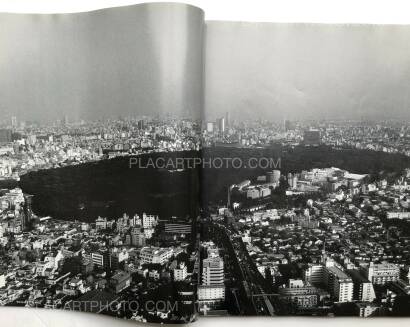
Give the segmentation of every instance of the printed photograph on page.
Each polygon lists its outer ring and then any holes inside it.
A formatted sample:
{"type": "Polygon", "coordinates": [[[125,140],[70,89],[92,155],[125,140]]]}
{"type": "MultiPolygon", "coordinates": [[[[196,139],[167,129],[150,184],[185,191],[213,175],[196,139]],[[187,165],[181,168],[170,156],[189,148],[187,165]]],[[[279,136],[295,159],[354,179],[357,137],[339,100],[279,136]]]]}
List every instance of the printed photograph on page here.
{"type": "Polygon", "coordinates": [[[202,85],[203,12],[191,5],[169,4],[147,4],[71,14],[0,14],[0,305],[54,309],[98,313],[139,322],[186,323],[196,319],[196,288],[198,272],[198,236],[196,221],[199,211],[199,171],[189,163],[199,158],[202,85]]]}
{"type": "Polygon", "coordinates": [[[201,197],[202,205],[200,254],[202,271],[198,293],[198,311],[202,315],[315,316],[351,316],[362,317],[410,315],[410,209],[410,63],[409,26],[244,23],[210,21],[206,27],[205,109],[203,121],[203,144],[204,166],[202,173],[201,197]]]}

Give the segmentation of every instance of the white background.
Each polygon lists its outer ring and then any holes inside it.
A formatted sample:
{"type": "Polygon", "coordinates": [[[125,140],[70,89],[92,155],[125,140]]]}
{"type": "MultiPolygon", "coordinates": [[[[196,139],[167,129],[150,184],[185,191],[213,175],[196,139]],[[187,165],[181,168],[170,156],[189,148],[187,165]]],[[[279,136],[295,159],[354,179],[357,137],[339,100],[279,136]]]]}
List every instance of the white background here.
{"type": "MultiPolygon", "coordinates": [[[[207,20],[222,20],[272,22],[303,22],[326,23],[359,23],[382,24],[410,24],[410,2],[406,0],[282,0],[189,0],[173,2],[184,2],[203,8],[207,20]]],[[[0,326],[26,327],[77,327],[134,326],[136,322],[127,322],[107,317],[91,314],[46,310],[11,308],[0,308],[0,326]]],[[[278,325],[285,327],[321,327],[331,325],[335,327],[343,327],[347,325],[380,327],[388,325],[392,327],[409,324],[410,320],[405,319],[313,318],[245,318],[227,317],[225,318],[212,318],[200,319],[194,326],[207,327],[244,327],[254,323],[260,327],[278,325]]],[[[85,11],[109,7],[135,4],[141,2],[133,0],[0,0],[0,12],[41,13],[61,13],[85,11]]]]}
{"type": "MultiPolygon", "coordinates": [[[[172,2],[185,2],[203,8],[206,14],[206,20],[226,20],[282,22],[306,22],[329,23],[345,23],[410,24],[410,5],[407,0],[278,0],[189,0],[172,2]]],[[[127,5],[143,2],[156,2],[154,1],[122,0],[0,0],[0,12],[24,12],[51,13],[85,11],[109,7],[127,5]]]]}

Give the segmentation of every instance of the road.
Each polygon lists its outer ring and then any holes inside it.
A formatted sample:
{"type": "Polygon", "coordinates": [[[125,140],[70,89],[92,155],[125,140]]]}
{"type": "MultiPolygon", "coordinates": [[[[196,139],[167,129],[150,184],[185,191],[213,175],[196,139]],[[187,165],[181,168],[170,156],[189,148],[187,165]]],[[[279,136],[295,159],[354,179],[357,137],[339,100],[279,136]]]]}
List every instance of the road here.
{"type": "Polygon", "coordinates": [[[239,276],[241,282],[238,287],[244,296],[237,296],[234,294],[241,312],[242,312],[246,309],[247,313],[252,315],[275,315],[275,309],[265,291],[263,286],[260,282],[262,277],[253,263],[239,234],[237,234],[235,230],[229,229],[223,224],[213,222],[208,224],[212,232],[210,235],[214,235],[216,244],[223,242],[224,248],[228,250],[229,257],[239,276]],[[246,301],[242,298],[246,297],[246,301]],[[250,304],[252,308],[248,308],[250,304]]]}

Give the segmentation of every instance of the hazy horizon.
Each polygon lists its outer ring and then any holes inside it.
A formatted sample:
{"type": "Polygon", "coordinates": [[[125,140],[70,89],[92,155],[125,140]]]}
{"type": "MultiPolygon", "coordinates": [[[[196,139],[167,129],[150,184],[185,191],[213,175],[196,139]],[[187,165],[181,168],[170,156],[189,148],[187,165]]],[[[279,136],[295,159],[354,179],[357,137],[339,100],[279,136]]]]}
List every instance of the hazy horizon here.
{"type": "Polygon", "coordinates": [[[157,3],[99,10],[92,12],[69,14],[0,14],[0,119],[16,116],[18,120],[53,121],[67,117],[72,121],[170,113],[181,116],[214,120],[228,112],[232,120],[263,119],[279,122],[284,120],[410,120],[410,26],[382,25],[279,24],[273,23],[207,22],[205,36],[202,10],[182,4],[157,3]],[[203,65],[203,46],[205,61],[203,65]]]}
{"type": "Polygon", "coordinates": [[[52,121],[67,116],[73,120],[172,112],[183,115],[200,116],[203,87],[202,82],[203,11],[189,5],[165,3],[160,5],[156,3],[106,9],[84,13],[64,14],[0,14],[0,114],[3,119],[15,115],[19,120],[52,121]]]}
{"type": "Polygon", "coordinates": [[[327,119],[381,120],[386,119],[410,119],[410,26],[388,25],[292,24],[228,22],[213,21],[207,22],[206,35],[206,57],[205,117],[209,120],[224,116],[225,112],[229,112],[231,117],[243,120],[259,117],[270,120],[327,119]]]}

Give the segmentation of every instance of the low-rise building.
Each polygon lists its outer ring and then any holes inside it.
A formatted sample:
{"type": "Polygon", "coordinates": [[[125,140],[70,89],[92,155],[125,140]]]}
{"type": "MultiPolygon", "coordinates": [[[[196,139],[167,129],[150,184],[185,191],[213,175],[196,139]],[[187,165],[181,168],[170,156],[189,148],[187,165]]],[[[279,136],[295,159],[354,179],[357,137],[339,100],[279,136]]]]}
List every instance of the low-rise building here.
{"type": "Polygon", "coordinates": [[[170,248],[148,247],[143,247],[140,252],[141,262],[143,263],[164,264],[171,258],[173,254],[173,250],[170,248]]]}
{"type": "Polygon", "coordinates": [[[400,277],[400,269],[397,265],[389,263],[385,263],[375,264],[372,261],[365,270],[369,281],[371,281],[373,284],[382,285],[386,284],[388,282],[393,282],[397,281],[400,277]]]}
{"type": "Polygon", "coordinates": [[[121,271],[120,271],[111,277],[110,282],[110,286],[112,290],[116,293],[119,293],[130,286],[131,280],[131,276],[129,272],[121,271]]]}
{"type": "Polygon", "coordinates": [[[181,263],[178,267],[173,270],[174,278],[175,281],[182,281],[186,279],[187,277],[187,268],[185,264],[183,263],[181,263]]]}

